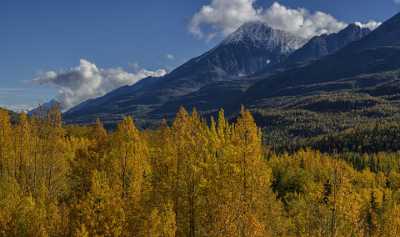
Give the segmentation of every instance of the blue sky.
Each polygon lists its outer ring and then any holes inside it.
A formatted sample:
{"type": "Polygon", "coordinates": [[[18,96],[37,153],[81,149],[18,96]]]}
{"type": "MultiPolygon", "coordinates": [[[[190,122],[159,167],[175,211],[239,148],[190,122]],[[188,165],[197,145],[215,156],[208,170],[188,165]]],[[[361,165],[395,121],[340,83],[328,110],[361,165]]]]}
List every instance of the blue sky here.
{"type": "MultiPolygon", "coordinates": [[[[196,56],[216,45],[225,32],[226,19],[207,19],[201,15],[202,31],[210,30],[217,35],[211,38],[205,32],[202,38],[190,32],[193,17],[196,13],[201,14],[200,9],[204,6],[210,6],[212,0],[102,0],[70,0],[66,1],[56,0],[1,0],[0,6],[0,106],[15,108],[36,105],[59,95],[60,87],[47,85],[40,86],[30,81],[49,71],[58,76],[61,69],[66,74],[72,67],[79,71],[80,59],[85,59],[90,62],[89,66],[101,69],[122,69],[116,73],[112,71],[99,72],[99,78],[109,77],[109,75],[120,75],[120,72],[128,72],[144,70],[153,71],[160,69],[170,70],[192,57],[196,56]]],[[[391,0],[283,0],[278,3],[289,9],[305,8],[312,14],[316,11],[321,11],[331,15],[338,21],[348,23],[356,21],[366,22],[370,20],[382,22],[400,10],[400,5],[391,0]]],[[[239,2],[251,2],[254,9],[266,9],[272,5],[274,1],[260,0],[235,0],[239,2]]],[[[120,83],[136,81],[136,75],[128,74],[126,81],[120,83]]],[[[110,88],[121,84],[105,84],[110,88]]]]}

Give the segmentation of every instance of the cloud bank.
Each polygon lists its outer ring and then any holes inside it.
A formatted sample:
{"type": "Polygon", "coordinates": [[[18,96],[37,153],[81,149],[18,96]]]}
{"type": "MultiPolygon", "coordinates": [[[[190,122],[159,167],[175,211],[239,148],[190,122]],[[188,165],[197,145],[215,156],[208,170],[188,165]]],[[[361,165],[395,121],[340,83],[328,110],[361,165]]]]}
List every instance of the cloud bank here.
{"type": "Polygon", "coordinates": [[[273,28],[283,30],[304,38],[310,38],[314,36],[329,33],[335,33],[345,28],[347,24],[338,20],[334,17],[321,11],[311,12],[303,8],[291,9],[275,1],[268,9],[255,6],[256,0],[212,0],[210,4],[202,7],[192,18],[189,27],[191,33],[200,38],[211,39],[218,35],[226,36],[234,31],[240,26],[246,22],[253,21],[261,21],[266,23],[273,28]]]}
{"type": "Polygon", "coordinates": [[[33,80],[34,83],[52,85],[58,89],[58,94],[56,99],[61,105],[62,109],[66,110],[71,108],[86,100],[102,96],[111,91],[122,86],[135,84],[142,79],[148,77],[159,77],[163,76],[167,73],[166,70],[162,69],[155,71],[151,71],[143,69],[139,69],[133,73],[128,72],[120,68],[114,68],[106,69],[98,68],[95,64],[81,58],[79,66],[61,72],[49,71],[40,75],[33,80]]]}

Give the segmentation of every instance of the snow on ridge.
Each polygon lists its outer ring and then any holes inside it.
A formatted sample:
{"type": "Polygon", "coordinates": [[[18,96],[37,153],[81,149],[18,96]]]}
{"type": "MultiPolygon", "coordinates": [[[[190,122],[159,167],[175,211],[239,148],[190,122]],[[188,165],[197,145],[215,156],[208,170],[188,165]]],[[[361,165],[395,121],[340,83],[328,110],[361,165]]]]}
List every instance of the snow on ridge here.
{"type": "Polygon", "coordinates": [[[226,38],[226,39],[221,43],[225,45],[230,44],[236,44],[242,42],[247,42],[255,44],[261,47],[273,50],[278,49],[284,53],[289,53],[303,46],[307,41],[307,39],[302,38],[281,30],[274,29],[269,26],[265,23],[258,21],[253,22],[249,22],[244,24],[240,27],[233,33],[226,38]]]}

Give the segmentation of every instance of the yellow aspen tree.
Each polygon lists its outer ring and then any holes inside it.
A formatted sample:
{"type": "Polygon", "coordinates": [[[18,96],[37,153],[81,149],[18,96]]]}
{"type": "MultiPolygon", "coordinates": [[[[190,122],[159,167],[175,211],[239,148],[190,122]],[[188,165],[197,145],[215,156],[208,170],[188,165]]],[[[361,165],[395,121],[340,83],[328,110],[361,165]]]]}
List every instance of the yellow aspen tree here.
{"type": "Polygon", "coordinates": [[[144,225],[143,232],[143,236],[148,237],[176,237],[176,230],[175,217],[171,203],[167,205],[160,209],[158,208],[153,209],[150,214],[144,225]]]}
{"type": "Polygon", "coordinates": [[[36,237],[49,236],[50,234],[48,231],[49,226],[46,210],[39,205],[32,196],[25,196],[20,199],[16,208],[12,214],[12,220],[8,224],[8,230],[5,236],[17,237],[18,236],[31,236],[36,237]]]}
{"type": "Polygon", "coordinates": [[[125,202],[126,209],[129,213],[127,220],[129,224],[128,226],[131,233],[140,232],[145,218],[145,204],[149,201],[151,190],[151,168],[149,160],[149,152],[148,145],[142,134],[136,127],[131,117],[126,117],[118,126],[117,130],[113,136],[111,155],[113,160],[116,176],[112,178],[115,185],[115,190],[125,202]]]}
{"type": "Polygon", "coordinates": [[[176,236],[176,222],[173,202],[174,200],[175,183],[176,179],[176,145],[172,135],[172,131],[165,120],[163,120],[159,129],[146,135],[150,149],[150,160],[152,173],[151,178],[151,183],[152,189],[149,207],[147,211],[151,211],[151,213],[147,212],[147,215],[151,217],[150,220],[146,220],[144,228],[144,235],[151,236],[151,235],[160,236],[176,236]],[[152,206],[158,207],[156,209],[150,210],[152,206]],[[151,233],[156,231],[159,233],[151,233]]]}
{"type": "Polygon", "coordinates": [[[80,227],[76,229],[73,235],[73,237],[89,237],[89,233],[86,228],[84,224],[80,225],[80,227]]]}
{"type": "Polygon", "coordinates": [[[69,167],[68,178],[70,193],[71,198],[77,201],[83,198],[90,191],[92,174],[96,168],[96,162],[90,152],[86,149],[78,149],[74,158],[70,162],[69,167]]]}
{"type": "Polygon", "coordinates": [[[172,132],[165,119],[161,124],[160,128],[150,133],[147,138],[150,149],[150,159],[152,174],[151,178],[152,192],[151,198],[153,203],[160,205],[165,204],[173,200],[175,188],[176,173],[176,147],[172,132]]]}
{"type": "Polygon", "coordinates": [[[195,236],[201,232],[200,219],[204,212],[204,208],[200,204],[204,194],[202,187],[206,181],[203,169],[207,159],[207,131],[205,122],[201,120],[195,109],[190,116],[185,109],[181,108],[172,126],[176,148],[176,171],[175,194],[174,203],[178,229],[177,236],[195,236]]]}
{"type": "Polygon", "coordinates": [[[177,229],[177,236],[187,236],[187,223],[186,219],[187,215],[185,213],[187,208],[186,199],[184,196],[186,192],[184,185],[185,181],[184,172],[184,164],[185,160],[184,155],[187,151],[185,146],[187,134],[188,127],[190,122],[189,119],[189,115],[184,108],[180,108],[179,112],[177,114],[172,126],[172,134],[176,149],[175,148],[174,155],[175,157],[173,158],[175,163],[174,179],[173,183],[174,183],[173,197],[174,209],[176,221],[177,229]]]}
{"type": "Polygon", "coordinates": [[[200,236],[207,228],[207,224],[203,221],[210,218],[209,205],[212,201],[209,191],[211,191],[211,186],[212,172],[211,168],[213,159],[209,154],[209,136],[208,127],[205,121],[201,119],[197,111],[194,109],[191,115],[191,127],[190,131],[192,144],[190,146],[190,151],[193,155],[189,155],[190,159],[187,170],[189,175],[189,187],[188,191],[189,197],[188,196],[189,208],[189,236],[200,236]],[[208,199],[209,203],[203,201],[208,199]]]}
{"type": "Polygon", "coordinates": [[[219,138],[223,144],[225,140],[230,138],[232,134],[232,128],[233,128],[226,119],[225,117],[225,113],[223,109],[221,109],[218,114],[217,127],[217,131],[219,138]]]}
{"type": "Polygon", "coordinates": [[[230,177],[232,169],[233,159],[234,154],[237,149],[232,142],[232,126],[226,120],[222,109],[218,115],[218,120],[211,119],[209,128],[204,129],[207,131],[206,136],[208,141],[206,145],[207,149],[206,159],[203,164],[203,181],[201,184],[203,194],[201,201],[204,206],[204,213],[201,217],[202,229],[201,236],[229,236],[235,234],[234,228],[235,216],[232,214],[233,210],[232,200],[234,199],[232,191],[232,187],[233,183],[230,177]]]}
{"type": "Polygon", "coordinates": [[[222,200],[221,200],[219,192],[221,192],[220,185],[219,186],[220,181],[218,165],[218,153],[220,149],[219,145],[221,144],[218,136],[216,124],[215,120],[211,117],[210,127],[205,126],[203,129],[205,133],[205,137],[207,138],[207,142],[203,145],[205,150],[203,161],[200,166],[202,170],[201,178],[200,183],[200,196],[199,205],[202,212],[199,218],[200,225],[201,227],[199,231],[199,236],[214,236],[215,230],[215,226],[217,215],[217,211],[219,207],[222,200]]]}
{"type": "Polygon", "coordinates": [[[88,232],[90,236],[122,236],[128,234],[124,232],[126,228],[125,224],[126,217],[121,198],[119,195],[115,195],[110,187],[105,173],[102,173],[95,170],[92,175],[92,180],[91,189],[87,196],[83,201],[79,203],[77,207],[80,211],[80,215],[78,219],[82,221],[78,225],[80,228],[79,233],[82,234],[88,232]]]}
{"type": "Polygon", "coordinates": [[[112,166],[109,165],[112,164],[112,157],[108,155],[110,148],[110,141],[106,130],[103,125],[99,119],[97,119],[95,125],[91,129],[90,138],[92,144],[88,147],[88,151],[91,157],[91,160],[95,163],[93,164],[97,170],[107,172],[111,176],[112,172],[114,171],[112,166]]]}
{"type": "Polygon", "coordinates": [[[169,202],[162,206],[162,223],[161,228],[162,236],[165,237],[175,237],[176,235],[177,228],[176,224],[176,220],[172,202],[169,202]]]}
{"type": "MultiPolygon", "coordinates": [[[[67,182],[69,191],[68,196],[68,208],[67,210],[69,226],[69,232],[78,231],[82,231],[83,220],[81,208],[88,199],[88,196],[93,186],[93,178],[95,177],[94,173],[97,172],[98,158],[98,153],[90,151],[91,142],[85,147],[81,147],[77,150],[75,155],[73,159],[69,162],[69,171],[67,177],[67,182]]],[[[83,227],[85,227],[87,232],[88,225],[83,227]]],[[[119,193],[114,195],[120,197],[119,193]]]]}
{"type": "Polygon", "coordinates": [[[103,150],[107,148],[108,136],[108,134],[106,130],[103,125],[103,123],[99,120],[101,119],[96,119],[96,122],[94,126],[93,127],[91,134],[91,138],[95,143],[96,148],[99,150],[103,149],[103,150]]]}
{"type": "Polygon", "coordinates": [[[31,125],[31,138],[30,136],[32,146],[33,148],[30,155],[30,167],[29,167],[31,175],[29,180],[30,182],[29,188],[30,187],[30,192],[35,193],[37,190],[38,184],[40,180],[40,176],[39,163],[42,150],[41,151],[42,145],[42,143],[40,135],[42,127],[42,122],[40,118],[34,117],[32,117],[30,121],[31,125]]]}
{"type": "Polygon", "coordinates": [[[47,115],[46,126],[44,137],[44,154],[42,162],[43,166],[44,174],[44,180],[45,185],[49,192],[52,197],[55,197],[62,192],[64,192],[66,185],[63,181],[67,173],[67,166],[68,160],[64,159],[58,159],[65,155],[66,147],[66,143],[64,138],[65,134],[65,131],[62,126],[61,112],[57,106],[55,106],[49,111],[47,115]]]}
{"type": "Polygon", "coordinates": [[[236,200],[232,200],[236,206],[234,207],[236,219],[236,231],[240,237],[251,236],[268,236],[267,228],[264,224],[264,215],[265,205],[267,200],[265,195],[268,194],[270,184],[271,174],[262,157],[262,145],[261,132],[257,127],[253,118],[250,112],[242,108],[240,116],[234,126],[233,139],[233,146],[237,149],[232,161],[233,169],[231,177],[235,183],[233,187],[235,191],[235,196],[236,200]]]}
{"type": "Polygon", "coordinates": [[[364,236],[369,237],[379,236],[378,231],[379,233],[379,223],[378,214],[379,204],[377,198],[377,194],[375,191],[371,191],[369,201],[366,207],[364,218],[363,223],[364,221],[364,236]]]}
{"type": "Polygon", "coordinates": [[[3,110],[0,109],[0,178],[6,177],[6,176],[10,175],[10,165],[9,163],[12,158],[11,156],[12,152],[12,129],[10,121],[9,113],[7,111],[3,110]]]}
{"type": "Polygon", "coordinates": [[[117,158],[118,166],[117,164],[121,190],[121,196],[132,198],[136,201],[140,200],[143,189],[147,181],[146,177],[150,176],[150,165],[148,160],[149,152],[146,142],[142,137],[139,130],[136,127],[131,117],[127,117],[119,124],[116,132],[114,135],[112,155],[117,158]]]}
{"type": "Polygon", "coordinates": [[[383,226],[384,224],[383,232],[383,236],[387,237],[394,236],[399,236],[400,234],[400,214],[399,216],[400,210],[400,204],[398,203],[393,203],[391,207],[386,211],[383,226]]]}
{"type": "Polygon", "coordinates": [[[360,228],[358,222],[358,218],[360,214],[361,202],[359,195],[356,193],[352,192],[351,175],[344,164],[342,162],[335,160],[330,157],[323,157],[324,160],[330,160],[328,167],[330,170],[329,180],[324,185],[323,195],[321,204],[325,211],[319,219],[324,220],[319,224],[318,228],[322,229],[323,235],[330,236],[343,236],[348,234],[355,235],[360,235],[360,228]]]}
{"type": "Polygon", "coordinates": [[[356,188],[352,186],[351,179],[351,173],[347,173],[343,171],[345,171],[345,167],[340,168],[343,169],[342,174],[340,185],[338,187],[336,200],[337,214],[336,226],[337,230],[336,236],[344,236],[350,233],[353,235],[361,235],[361,227],[358,219],[361,214],[362,206],[362,199],[359,193],[354,191],[356,188]]]}
{"type": "Polygon", "coordinates": [[[16,232],[15,228],[14,228],[16,220],[16,211],[18,207],[22,201],[23,193],[19,185],[13,177],[12,172],[7,179],[0,179],[0,204],[1,202],[0,209],[0,237],[12,236],[12,234],[16,232]]]}
{"type": "Polygon", "coordinates": [[[161,219],[160,214],[158,209],[153,209],[151,212],[147,221],[145,221],[144,226],[144,236],[149,237],[151,236],[158,237],[162,236],[161,221],[161,219]]]}
{"type": "Polygon", "coordinates": [[[16,133],[14,145],[15,146],[14,169],[13,167],[14,173],[14,177],[20,184],[24,189],[27,189],[26,183],[29,178],[27,166],[28,166],[30,156],[31,152],[31,128],[28,116],[22,112],[19,118],[19,122],[16,128],[16,133]]]}

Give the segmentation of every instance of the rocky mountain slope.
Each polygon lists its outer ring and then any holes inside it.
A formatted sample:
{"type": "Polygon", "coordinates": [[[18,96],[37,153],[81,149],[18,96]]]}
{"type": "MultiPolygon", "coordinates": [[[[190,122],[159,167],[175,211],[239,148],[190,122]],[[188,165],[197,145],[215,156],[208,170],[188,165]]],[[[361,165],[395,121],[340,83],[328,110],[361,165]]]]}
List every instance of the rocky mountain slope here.
{"type": "MultiPolygon", "coordinates": [[[[272,29],[265,24],[254,22],[245,24],[216,47],[205,54],[191,60],[164,77],[160,78],[147,78],[134,85],[120,88],[102,97],[85,102],[64,114],[66,121],[72,123],[89,123],[100,117],[105,123],[113,124],[126,115],[133,115],[140,125],[157,122],[162,118],[172,118],[181,105],[189,109],[196,107],[201,113],[211,114],[223,107],[232,116],[242,103],[256,111],[275,111],[279,114],[282,110],[294,121],[303,121],[309,115],[327,122],[331,116],[342,118],[350,124],[356,117],[361,116],[367,121],[388,111],[393,114],[400,102],[400,72],[400,13],[386,22],[372,32],[352,24],[339,33],[316,37],[305,44],[304,40],[282,31],[272,29]],[[275,68],[285,68],[283,72],[275,68]],[[294,65],[287,68],[281,65],[294,65]],[[353,111],[358,111],[356,116],[353,111]]],[[[258,119],[259,124],[267,123],[280,125],[282,120],[265,119],[261,115],[258,119]]],[[[320,129],[310,133],[314,135],[326,130],[320,129]]],[[[299,129],[293,133],[298,134],[305,129],[299,129]]],[[[302,126],[308,126],[306,121],[302,126]]],[[[338,121],[331,123],[337,125],[338,121]]]]}
{"type": "Polygon", "coordinates": [[[336,53],[323,58],[307,66],[292,69],[263,79],[247,91],[244,101],[248,104],[259,106],[262,101],[270,98],[290,96],[299,96],[313,93],[318,94],[325,92],[344,90],[359,90],[367,88],[371,86],[377,86],[385,81],[380,80],[381,76],[375,76],[383,72],[396,70],[400,68],[400,13],[383,24],[377,29],[360,40],[351,43],[336,53]],[[374,79],[364,80],[360,75],[368,74],[375,75],[374,79]]]}
{"type": "Polygon", "coordinates": [[[278,144],[284,146],[291,146],[295,143],[301,146],[309,146],[304,143],[308,138],[345,132],[347,130],[356,127],[374,127],[392,123],[400,120],[400,13],[384,23],[377,29],[358,41],[353,42],[337,52],[300,67],[295,68],[270,76],[260,76],[259,81],[249,88],[240,101],[254,111],[259,125],[265,128],[266,142],[272,146],[278,144]]]}
{"type": "Polygon", "coordinates": [[[306,62],[319,59],[323,57],[334,53],[346,46],[350,43],[361,39],[368,35],[372,31],[368,28],[363,28],[358,25],[354,23],[348,26],[340,32],[331,34],[325,34],[318,36],[313,37],[308,43],[298,50],[291,54],[287,60],[283,63],[287,65],[292,65],[297,63],[306,62]]]}
{"type": "MultiPolygon", "coordinates": [[[[177,105],[186,97],[193,93],[202,93],[213,84],[224,84],[224,88],[235,92],[239,88],[240,93],[249,86],[246,80],[240,86],[243,76],[250,75],[264,68],[268,65],[282,62],[291,53],[303,45],[306,40],[282,31],[273,29],[260,22],[251,22],[243,25],[216,47],[202,55],[189,61],[164,77],[160,78],[147,78],[132,86],[126,86],[118,89],[100,98],[87,101],[64,114],[65,120],[72,123],[91,123],[98,117],[107,123],[119,120],[123,115],[132,115],[139,119],[149,120],[162,118],[167,113],[175,114],[177,105]],[[229,82],[234,84],[232,89],[228,86],[229,82]]],[[[227,104],[217,102],[215,106],[224,106],[227,104]]],[[[217,85],[217,91],[221,92],[220,97],[227,93],[219,90],[217,85]]],[[[220,101],[211,97],[204,100],[220,101]]],[[[234,93],[229,95],[235,97],[234,93]]],[[[206,93],[211,94],[211,91],[206,93]]]]}

